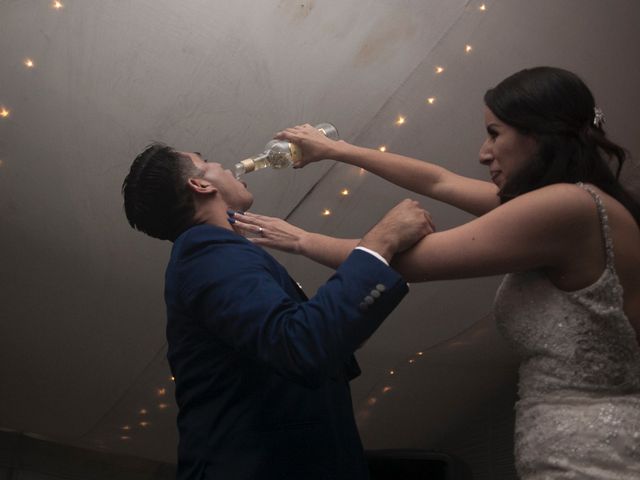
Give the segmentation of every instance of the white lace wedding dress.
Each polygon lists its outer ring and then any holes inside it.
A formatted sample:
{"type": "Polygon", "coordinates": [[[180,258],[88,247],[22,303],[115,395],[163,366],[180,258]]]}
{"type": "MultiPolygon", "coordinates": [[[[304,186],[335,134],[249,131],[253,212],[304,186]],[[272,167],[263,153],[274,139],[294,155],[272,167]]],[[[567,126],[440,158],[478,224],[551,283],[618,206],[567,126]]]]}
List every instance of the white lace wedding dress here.
{"type": "Polygon", "coordinates": [[[633,329],[623,311],[622,287],[615,270],[612,244],[606,211],[600,197],[589,187],[578,184],[592,195],[597,204],[606,250],[606,268],[598,280],[586,288],[570,292],[563,291],[554,286],[541,271],[531,271],[506,275],[496,297],[495,310],[498,327],[522,356],[519,384],[519,400],[516,405],[515,455],[518,474],[525,480],[590,479],[640,480],[640,349],[633,329]]]}

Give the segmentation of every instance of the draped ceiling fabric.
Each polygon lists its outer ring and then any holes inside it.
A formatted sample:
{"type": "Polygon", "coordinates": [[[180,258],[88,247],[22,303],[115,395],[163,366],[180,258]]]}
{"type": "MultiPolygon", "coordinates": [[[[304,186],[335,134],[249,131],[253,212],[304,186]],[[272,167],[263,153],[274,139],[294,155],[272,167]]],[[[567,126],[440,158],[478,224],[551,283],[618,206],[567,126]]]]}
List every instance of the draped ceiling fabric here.
{"type": "MultiPolygon", "coordinates": [[[[43,0],[0,0],[0,105],[11,112],[0,120],[0,275],[0,428],[63,443],[169,462],[175,461],[175,408],[164,335],[163,273],[170,246],[132,231],[124,219],[120,187],[133,157],[154,139],[184,150],[198,151],[228,166],[259,151],[277,130],[296,123],[331,121],[346,140],[430,160],[465,175],[487,179],[487,172],[476,160],[483,135],[482,94],[507,75],[528,66],[555,65],[575,71],[589,83],[606,115],[608,131],[637,158],[640,154],[638,127],[640,68],[633,48],[640,43],[640,4],[635,0],[492,0],[439,0],[347,1],[282,0],[219,2],[201,0],[71,1],[58,10],[43,0]],[[27,56],[35,61],[32,69],[22,64],[27,56]]],[[[411,294],[358,353],[364,374],[353,383],[354,402],[366,448],[427,448],[460,445],[454,434],[473,419],[478,430],[477,444],[464,447],[471,452],[488,437],[486,422],[501,416],[482,407],[492,398],[513,400],[514,362],[491,327],[491,303],[499,277],[411,286],[411,294]]],[[[325,162],[294,171],[264,171],[245,177],[256,198],[253,211],[285,217],[302,227],[344,237],[360,236],[397,202],[411,194],[349,166],[325,162]]],[[[331,272],[301,258],[275,254],[311,295],[331,272]]],[[[424,198],[440,230],[463,223],[471,217],[424,198]]],[[[640,194],[638,161],[623,171],[631,189],[640,194]]]]}

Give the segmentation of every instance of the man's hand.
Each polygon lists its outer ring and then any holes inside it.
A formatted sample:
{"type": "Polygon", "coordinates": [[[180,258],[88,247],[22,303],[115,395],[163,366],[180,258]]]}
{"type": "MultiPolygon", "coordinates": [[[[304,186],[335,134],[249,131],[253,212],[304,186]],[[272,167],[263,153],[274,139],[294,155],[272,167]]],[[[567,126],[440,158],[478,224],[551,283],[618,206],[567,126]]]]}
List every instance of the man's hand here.
{"type": "Polygon", "coordinates": [[[426,235],[435,231],[429,212],[423,209],[415,200],[405,199],[386,214],[360,241],[359,245],[377,252],[390,262],[393,256],[411,247],[426,235]]]}

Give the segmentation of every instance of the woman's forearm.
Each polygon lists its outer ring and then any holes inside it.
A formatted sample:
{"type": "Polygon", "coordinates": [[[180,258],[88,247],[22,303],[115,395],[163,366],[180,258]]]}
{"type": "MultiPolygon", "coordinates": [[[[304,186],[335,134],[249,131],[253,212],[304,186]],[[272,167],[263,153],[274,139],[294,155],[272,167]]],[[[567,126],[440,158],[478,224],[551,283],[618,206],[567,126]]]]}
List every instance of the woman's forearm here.
{"type": "Polygon", "coordinates": [[[360,167],[401,187],[436,199],[438,194],[437,187],[442,181],[444,176],[452,173],[444,168],[434,164],[401,155],[358,146],[343,142],[339,142],[336,146],[334,157],[338,161],[360,167]]]}
{"type": "Polygon", "coordinates": [[[345,142],[335,142],[331,158],[352,165],[363,168],[401,187],[461,209],[477,216],[483,215],[499,205],[499,199],[497,195],[497,187],[491,183],[459,175],[438,165],[424,161],[392,153],[352,145],[345,142]]]}
{"type": "Polygon", "coordinates": [[[352,251],[359,243],[359,239],[343,239],[335,238],[316,233],[306,232],[300,239],[298,253],[308,258],[331,268],[336,269],[349,255],[352,251]]]}

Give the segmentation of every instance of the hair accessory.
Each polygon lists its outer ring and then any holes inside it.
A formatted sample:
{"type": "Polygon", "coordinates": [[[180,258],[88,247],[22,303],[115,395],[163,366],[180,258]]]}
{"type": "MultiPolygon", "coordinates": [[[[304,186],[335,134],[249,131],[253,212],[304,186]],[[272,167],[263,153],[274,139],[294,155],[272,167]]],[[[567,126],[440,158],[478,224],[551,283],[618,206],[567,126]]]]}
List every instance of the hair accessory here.
{"type": "Polygon", "coordinates": [[[598,106],[594,107],[594,114],[593,125],[598,128],[602,128],[605,122],[605,116],[603,112],[598,106]]]}

